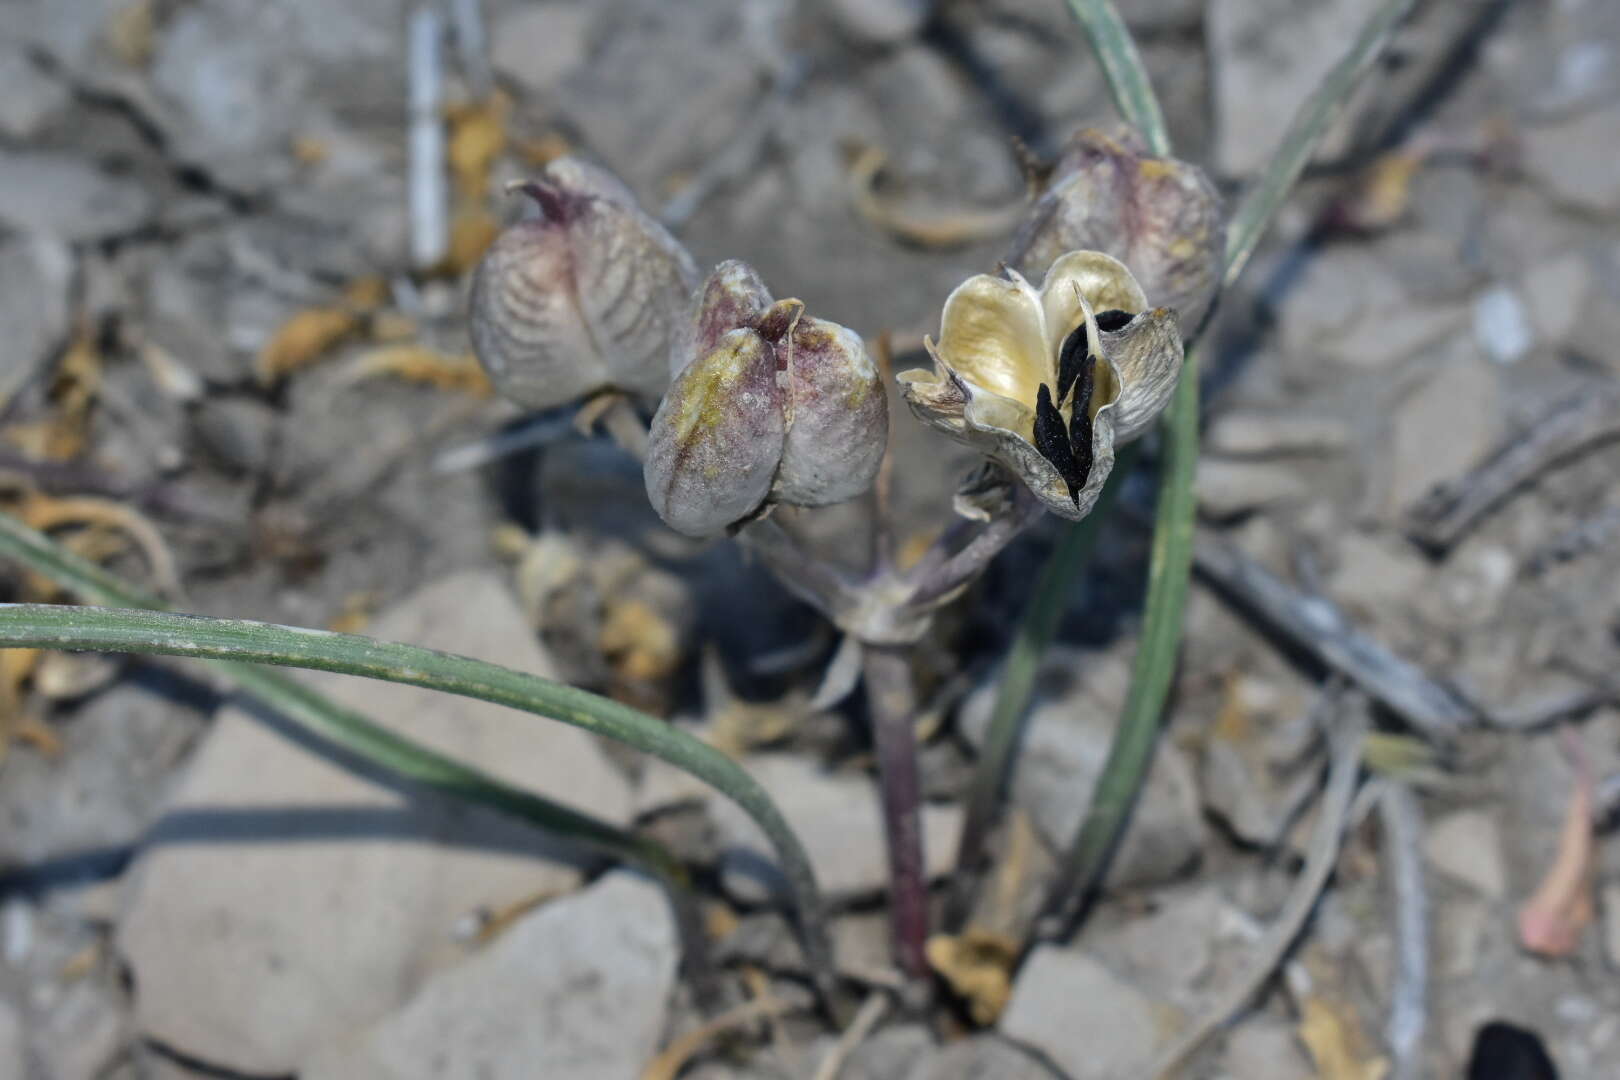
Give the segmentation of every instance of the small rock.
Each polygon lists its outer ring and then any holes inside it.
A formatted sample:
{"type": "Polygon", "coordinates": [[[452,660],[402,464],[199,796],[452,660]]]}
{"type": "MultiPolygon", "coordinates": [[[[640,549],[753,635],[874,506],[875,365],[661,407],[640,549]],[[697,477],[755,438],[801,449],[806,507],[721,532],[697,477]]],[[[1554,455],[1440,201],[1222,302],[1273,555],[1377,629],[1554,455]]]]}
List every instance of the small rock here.
{"type": "MultiPolygon", "coordinates": [[[[135,866],[117,942],[133,967],[139,1027],[153,1037],[211,1062],[250,1073],[291,1073],[314,1048],[375,1021],[408,998],[432,971],[464,955],[451,931],[469,913],[500,910],[544,891],[569,890],[580,878],[571,853],[534,828],[454,800],[400,787],[368,770],[352,773],[331,750],[240,708],[226,710],[194,756],[165,817],[150,836],[135,866]]],[[[590,736],[575,728],[473,700],[387,683],[325,675],[311,680],[331,697],[459,760],[616,824],[628,821],[630,788],[590,736]]],[[[514,601],[495,576],[469,572],[445,578],[411,596],[368,628],[377,637],[462,652],[542,675],[553,671],[514,601]]]]}
{"type": "Polygon", "coordinates": [[[1238,457],[1265,457],[1298,454],[1324,454],[1341,450],[1349,444],[1351,434],[1344,422],[1333,417],[1249,412],[1224,414],[1212,425],[1205,439],[1206,449],[1213,453],[1238,457]]]}
{"type": "Polygon", "coordinates": [[[0,1000],[0,1078],[7,1080],[21,1080],[28,1075],[27,1071],[26,1050],[23,1039],[21,1022],[12,1006],[0,1000]]]}
{"type": "Polygon", "coordinates": [[[1095,952],[1101,961],[1130,980],[1132,984],[1158,998],[1186,1006],[1196,1000],[1195,984],[1210,966],[1221,925],[1224,904],[1217,890],[1210,885],[1154,893],[1155,911],[1095,935],[1095,952]]]}
{"type": "Polygon", "coordinates": [[[514,80],[531,93],[543,95],[552,91],[558,83],[587,57],[588,38],[594,16],[591,5],[584,3],[562,3],[552,2],[527,5],[510,9],[496,19],[491,36],[493,65],[497,71],[514,80]]]}
{"type": "Polygon", "coordinates": [[[1207,9],[1206,22],[1214,85],[1214,107],[1217,131],[1215,158],[1221,173],[1238,176],[1258,170],[1274,152],[1280,133],[1287,129],[1297,105],[1311,94],[1341,55],[1342,43],[1353,39],[1376,5],[1369,0],[1303,4],[1288,0],[1212,0],[1207,9]]]}
{"type": "Polygon", "coordinates": [[[1604,886],[1601,893],[1601,904],[1603,923],[1603,938],[1606,956],[1611,967],[1620,968],[1620,884],[1612,883],[1604,886]]]}
{"type": "Polygon", "coordinates": [[[206,401],[197,409],[193,419],[197,437],[202,446],[231,472],[259,475],[270,469],[275,443],[277,414],[269,405],[255,398],[237,398],[214,398],[206,401]]]}
{"type": "Polygon", "coordinates": [[[1495,917],[1489,904],[1475,896],[1444,903],[1431,924],[1434,928],[1436,973],[1443,978],[1465,979],[1474,975],[1481,965],[1481,950],[1495,917]]]}
{"type": "Polygon", "coordinates": [[[70,250],[57,238],[39,235],[23,235],[0,242],[0,325],[5,327],[8,361],[0,375],[0,400],[9,400],[47,355],[66,338],[69,327],[69,290],[74,264],[70,250]]]}
{"type": "MultiPolygon", "coordinates": [[[[1011,783],[1013,800],[1028,811],[1047,848],[1063,851],[1081,822],[1108,752],[1129,681],[1129,667],[1124,653],[1096,654],[1067,649],[1049,649],[1038,673],[1036,698],[1029,717],[1011,783]]],[[[1203,848],[1205,831],[1192,769],[1184,752],[1168,740],[1161,740],[1146,782],[1109,874],[1108,884],[1119,887],[1159,884],[1174,878],[1196,860],[1203,848]]],[[[970,696],[957,717],[960,728],[973,746],[983,745],[996,695],[993,679],[970,696]]]]}
{"type": "Polygon", "coordinates": [[[1311,489],[1296,471],[1284,465],[1261,462],[1236,462],[1204,457],[1198,461],[1195,488],[1201,512],[1217,519],[1229,518],[1279,503],[1300,500],[1311,494],[1311,489]]]}
{"type": "Polygon", "coordinates": [[[1499,829],[1491,816],[1481,811],[1466,810],[1452,813],[1431,825],[1424,840],[1427,859],[1444,874],[1475,889],[1489,900],[1500,900],[1506,895],[1507,879],[1499,829]]]}
{"type": "Polygon", "coordinates": [[[1017,976],[1012,997],[997,1026],[1003,1035],[1040,1051],[1075,1080],[1111,1080],[1140,1074],[1160,1042],[1176,1022],[1175,1010],[1160,1006],[1087,953],[1044,945],[1032,953],[1017,976]]]}
{"type": "Polygon", "coordinates": [[[932,1055],[936,1048],[935,1040],[923,1024],[903,1024],[885,1028],[858,1045],[846,1060],[838,1076],[843,1080],[892,1080],[908,1076],[915,1063],[932,1055]]]}
{"type": "Polygon", "coordinates": [[[1416,303],[1391,262],[1354,246],[1332,247],[1312,257],[1281,299],[1279,332],[1283,349],[1301,365],[1327,362],[1362,369],[1381,369],[1390,367],[1467,327],[1467,307],[1448,303],[1416,303]],[[1367,333],[1370,325],[1377,325],[1377,334],[1367,333]]]}
{"type": "Polygon", "coordinates": [[[1592,272],[1586,260],[1579,252],[1570,252],[1538,263],[1529,270],[1524,279],[1523,285],[1533,322],[1543,338],[1554,343],[1562,342],[1573,333],[1592,288],[1592,272]]]}
{"type": "Polygon", "coordinates": [[[69,90],[65,81],[48,75],[32,62],[24,50],[9,43],[0,43],[0,135],[19,142],[33,138],[52,116],[64,108],[69,102],[69,90]]]}
{"type": "MultiPolygon", "coordinates": [[[[788,755],[759,755],[745,760],[744,767],[768,791],[805,846],[823,892],[832,897],[880,891],[890,879],[877,788],[870,778],[858,775],[832,775],[803,757],[788,755]]],[[[725,848],[721,867],[727,889],[749,902],[761,902],[770,896],[775,876],[775,854],[756,824],[730,799],[712,798],[710,812],[725,848]]],[[[950,872],[963,816],[960,805],[925,806],[922,814],[927,873],[934,878],[950,872]]]]}
{"type": "Polygon", "coordinates": [[[400,1009],[353,1037],[342,1035],[310,1057],[297,1072],[303,1080],[525,1080],[535,1077],[567,1077],[571,1080],[616,1080],[636,1076],[658,1047],[679,956],[679,944],[666,897],[657,886],[622,871],[610,875],[586,891],[556,901],[523,918],[482,951],[427,981],[400,1009]]]}
{"type": "Polygon", "coordinates": [[[824,0],[824,6],[843,30],[858,41],[872,44],[893,45],[914,37],[931,14],[934,4],[933,0],[824,0]]]}
{"type": "Polygon", "coordinates": [[[1511,364],[1521,360],[1535,346],[1535,333],[1524,304],[1516,292],[1505,286],[1498,285],[1483,292],[1475,299],[1473,309],[1473,326],[1476,339],[1487,356],[1497,364],[1511,364]]]}
{"type": "Polygon", "coordinates": [[[1552,126],[1532,128],[1524,133],[1524,165],[1531,176],[1553,198],[1577,210],[1603,214],[1620,213],[1620,171],[1614,168],[1614,148],[1620,144],[1620,107],[1593,110],[1552,126]]]}
{"type": "Polygon", "coordinates": [[[1497,374],[1470,350],[1456,349],[1422,386],[1395,404],[1394,425],[1389,451],[1394,473],[1391,484],[1392,511],[1402,511],[1442,482],[1452,480],[1480,461],[1490,449],[1498,427],[1499,388],[1497,374]]]}
{"type": "Polygon", "coordinates": [[[0,221],[18,231],[42,233],[73,241],[129,232],[146,220],[152,209],[152,198],[133,179],[119,179],[105,173],[86,160],[66,153],[34,151],[0,153],[0,221]]]}
{"type": "Polygon", "coordinates": [[[118,683],[84,703],[60,729],[64,752],[54,760],[19,752],[7,761],[5,783],[0,785],[0,860],[30,865],[77,858],[89,878],[95,875],[91,853],[114,854],[118,849],[135,842],[157,817],[173,781],[174,767],[201,732],[213,703],[206,692],[155,669],[135,668],[118,683]]]}
{"type": "Polygon", "coordinates": [[[1232,1080],[1311,1080],[1316,1074],[1290,1026],[1264,1016],[1243,1021],[1228,1035],[1222,1060],[1222,1074],[1232,1080]]]}
{"type": "Polygon", "coordinates": [[[1423,559],[1406,542],[1381,533],[1373,534],[1352,531],[1341,534],[1338,539],[1337,563],[1330,579],[1331,591],[1349,608],[1363,613],[1410,599],[1432,572],[1423,559]]]}
{"type": "Polygon", "coordinates": [[[959,1041],[924,1058],[909,1072],[892,1074],[905,1080],[1055,1080],[1056,1074],[1032,1055],[994,1036],[981,1034],[959,1041]]]}
{"type": "Polygon", "coordinates": [[[108,1071],[127,1039],[129,1032],[127,1005],[113,989],[92,978],[83,978],[63,986],[47,1007],[36,1007],[31,1012],[27,1032],[30,1052],[44,1067],[44,1075],[54,1080],[100,1080],[108,1071]]]}

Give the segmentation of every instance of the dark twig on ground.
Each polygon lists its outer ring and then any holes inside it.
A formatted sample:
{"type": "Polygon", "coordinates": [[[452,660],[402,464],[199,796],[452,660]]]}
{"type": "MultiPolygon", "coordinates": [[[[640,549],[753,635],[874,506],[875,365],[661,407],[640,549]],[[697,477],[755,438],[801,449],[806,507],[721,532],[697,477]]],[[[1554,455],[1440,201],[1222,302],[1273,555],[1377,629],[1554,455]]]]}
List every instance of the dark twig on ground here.
{"type": "Polygon", "coordinates": [[[1354,626],[1344,612],[1328,597],[1303,593],[1280,579],[1236,547],[1207,533],[1200,533],[1194,547],[1194,569],[1239,608],[1330,669],[1341,674],[1406,721],[1417,732],[1436,741],[1446,741],[1475,719],[1474,708],[1415,666],[1354,626]]]}
{"type": "Polygon", "coordinates": [[[1508,496],[1546,470],[1576,454],[1620,437],[1620,386],[1605,382],[1556,401],[1536,420],[1514,434],[1480,464],[1462,476],[1431,491],[1408,511],[1408,530],[1415,540],[1440,553],[1450,549],[1485,515],[1508,496]]]}

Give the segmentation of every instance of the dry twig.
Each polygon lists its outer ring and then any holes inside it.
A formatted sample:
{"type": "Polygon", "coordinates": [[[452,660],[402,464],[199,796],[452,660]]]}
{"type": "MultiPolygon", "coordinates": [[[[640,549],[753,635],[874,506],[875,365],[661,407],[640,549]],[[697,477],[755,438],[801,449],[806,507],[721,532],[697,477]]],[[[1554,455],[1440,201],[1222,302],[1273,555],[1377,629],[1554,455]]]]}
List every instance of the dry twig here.
{"type": "Polygon", "coordinates": [[[1338,606],[1323,595],[1308,595],[1293,588],[1237,548],[1206,533],[1199,534],[1194,547],[1195,570],[1246,611],[1329,668],[1341,674],[1409,723],[1416,731],[1433,740],[1446,741],[1476,717],[1473,707],[1408,661],[1356,628],[1338,606]]]}
{"type": "Polygon", "coordinates": [[[1543,415],[1507,440],[1482,463],[1460,477],[1429,492],[1408,513],[1408,530],[1414,539],[1437,551],[1445,551],[1457,543],[1477,521],[1516,490],[1544,471],[1578,453],[1620,436],[1620,387],[1606,382],[1563,398],[1551,405],[1543,415]]]}
{"type": "Polygon", "coordinates": [[[1420,1076],[1427,1019],[1427,991],[1429,966],[1428,903],[1421,850],[1423,823],[1420,805],[1408,784],[1393,781],[1385,784],[1378,805],[1395,935],[1396,961],[1385,1034],[1392,1061],[1390,1080],[1413,1080],[1420,1076]]]}
{"type": "Polygon", "coordinates": [[[1213,1007],[1158,1057],[1146,1075],[1164,1080],[1176,1075],[1189,1057],[1248,1004],[1271,977],[1298,936],[1322,892],[1337,861],[1345,821],[1355,793],[1360,762],[1361,740],[1367,726],[1367,703],[1360,695],[1350,694],[1341,704],[1341,719],[1333,734],[1331,770],[1304,867],[1282,910],[1256,948],[1256,956],[1248,971],[1224,993],[1213,1007]]]}

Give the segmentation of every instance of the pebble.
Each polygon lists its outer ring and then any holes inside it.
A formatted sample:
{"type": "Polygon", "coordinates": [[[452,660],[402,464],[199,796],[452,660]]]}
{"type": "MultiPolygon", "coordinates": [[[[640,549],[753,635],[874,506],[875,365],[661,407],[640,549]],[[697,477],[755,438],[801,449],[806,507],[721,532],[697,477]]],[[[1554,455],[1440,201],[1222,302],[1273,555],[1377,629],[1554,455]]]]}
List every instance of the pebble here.
{"type": "Polygon", "coordinates": [[[1524,166],[1530,175],[1549,196],[1575,210],[1601,214],[1620,213],[1620,170],[1614,167],[1615,147],[1620,144],[1620,105],[1584,112],[1573,118],[1553,125],[1531,128],[1524,133],[1524,166]]]}
{"type": "Polygon", "coordinates": [[[1528,270],[1523,280],[1523,289],[1529,305],[1531,318],[1542,337],[1549,342],[1560,343],[1574,333],[1583,308],[1592,290],[1592,274],[1586,258],[1578,252],[1569,252],[1539,262],[1528,270]]]}
{"type": "Polygon", "coordinates": [[[659,887],[629,873],[617,871],[579,894],[555,901],[524,917],[481,951],[426,981],[401,1007],[353,1037],[336,1031],[331,1042],[312,1054],[298,1071],[301,1080],[525,1080],[537,1077],[566,1077],[570,1080],[626,1080],[639,1074],[658,1047],[679,962],[679,943],[667,899],[659,887]]]}
{"type": "MultiPolygon", "coordinates": [[[[316,1046],[374,1022],[412,993],[431,972],[465,955],[452,930],[469,911],[498,911],[544,892],[576,887],[580,871],[549,837],[516,821],[454,801],[400,788],[368,770],[352,772],[295,734],[235,707],[224,711],[193,757],[168,809],[134,865],[116,941],[133,968],[138,1024],[150,1036],[216,1064],[249,1073],[291,1073],[316,1046]]],[[[632,806],[629,785],[587,733],[554,721],[527,717],[496,705],[409,687],[332,675],[311,680],[331,697],[468,764],[611,822],[626,823],[632,806]]],[[[378,618],[368,631],[378,637],[458,651],[542,675],[554,671],[505,586],[491,574],[464,571],[427,586],[378,618]]]]}
{"type": "Polygon", "coordinates": [[[526,5],[509,9],[495,19],[491,36],[492,63],[496,71],[510,78],[532,94],[543,95],[552,92],[560,81],[585,60],[588,53],[588,38],[595,16],[590,3],[564,3],[552,2],[526,5]]]}
{"type": "Polygon", "coordinates": [[[997,1026],[1004,1036],[1040,1051],[1074,1080],[1111,1080],[1140,1074],[1158,1045],[1176,1022],[1176,1011],[1155,1002],[1087,953],[1044,945],[1031,954],[1017,976],[1010,1001],[997,1026]]]}
{"type": "Polygon", "coordinates": [[[1266,457],[1302,454],[1327,454],[1344,449],[1350,442],[1350,432],[1345,422],[1334,417],[1250,412],[1226,413],[1212,424],[1205,438],[1205,449],[1211,453],[1235,457],[1266,457]]]}
{"type": "Polygon", "coordinates": [[[88,240],[131,231],[147,220],[153,208],[151,196],[131,179],[109,176],[86,159],[55,151],[0,151],[0,222],[18,231],[40,233],[71,241],[88,240]]]}
{"type": "Polygon", "coordinates": [[[1500,394],[1497,372],[1470,348],[1455,348],[1425,383],[1396,402],[1389,452],[1394,473],[1390,487],[1391,511],[1399,514],[1441,482],[1452,480],[1480,461],[1490,449],[1499,427],[1498,406],[1500,394]]]}
{"type": "Polygon", "coordinates": [[[1434,822],[1429,828],[1424,843],[1426,857],[1442,873],[1475,889],[1488,900],[1500,900],[1506,895],[1507,877],[1499,829],[1491,814],[1476,810],[1465,810],[1455,812],[1434,822]]]}
{"type": "Polygon", "coordinates": [[[1311,494],[1311,488],[1297,471],[1286,465],[1264,462],[1229,461],[1202,456],[1198,462],[1195,489],[1200,509],[1204,514],[1217,519],[1227,519],[1282,503],[1302,500],[1311,494]]]}
{"type": "MultiPolygon", "coordinates": [[[[805,847],[822,889],[831,898],[881,891],[889,881],[888,862],[876,783],[866,775],[829,773],[805,757],[779,754],[750,757],[743,766],[769,792],[805,847]]],[[[778,881],[773,850],[756,823],[729,799],[712,798],[708,807],[723,846],[721,872],[726,889],[741,899],[756,903],[769,899],[778,881]]],[[[926,869],[931,878],[951,871],[962,820],[961,804],[945,806],[925,805],[923,815],[926,869]]]]}
{"type": "Polygon", "coordinates": [[[1535,333],[1525,305],[1516,292],[1507,286],[1497,285],[1477,295],[1473,307],[1473,328],[1476,339],[1487,356],[1496,363],[1504,365],[1516,363],[1529,353],[1535,344],[1535,333]]]}

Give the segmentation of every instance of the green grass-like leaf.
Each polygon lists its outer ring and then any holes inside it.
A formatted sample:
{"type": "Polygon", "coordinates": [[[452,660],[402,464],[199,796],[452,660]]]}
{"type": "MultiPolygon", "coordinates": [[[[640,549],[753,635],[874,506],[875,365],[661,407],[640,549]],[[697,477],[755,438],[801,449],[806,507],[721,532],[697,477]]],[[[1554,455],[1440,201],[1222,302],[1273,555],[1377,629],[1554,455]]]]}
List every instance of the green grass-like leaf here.
{"type": "Polygon", "coordinates": [[[1416,0],[1387,0],[1368,20],[1350,49],[1330,71],[1316,91],[1300,106],[1262,175],[1249,190],[1228,225],[1226,266],[1223,283],[1229,286],[1238,279],[1259,242],[1313,154],[1323,134],[1341,112],[1355,86],[1382,54],[1398,26],[1414,6],[1416,0]]]}
{"type": "Polygon", "coordinates": [[[479,660],[354,635],[162,612],[160,600],[128,585],[5,514],[0,514],[0,551],[87,600],[119,608],[37,604],[0,605],[0,647],[35,647],[188,656],[217,661],[239,685],[294,721],[386,769],[451,795],[506,811],[641,864],[680,884],[685,870],[663,847],[529,792],[508,785],[395,734],[286,677],[257,665],[272,664],[326,670],[404,683],[487,700],[562,721],[614,738],[683,768],[738,802],[760,825],[776,849],[802,918],[808,965],[824,994],[832,988],[831,951],[813,871],[802,846],[763,788],[723,753],[661,721],[596,695],[479,660]]]}

